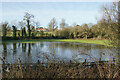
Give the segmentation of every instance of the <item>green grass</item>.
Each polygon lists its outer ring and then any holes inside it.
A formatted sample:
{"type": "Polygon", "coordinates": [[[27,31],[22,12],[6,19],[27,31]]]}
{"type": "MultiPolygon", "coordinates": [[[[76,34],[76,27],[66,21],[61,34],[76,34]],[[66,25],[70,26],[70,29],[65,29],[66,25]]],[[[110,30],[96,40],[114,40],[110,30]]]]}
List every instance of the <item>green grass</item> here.
{"type": "Polygon", "coordinates": [[[42,42],[46,42],[44,41],[49,42],[72,42],[85,43],[96,44],[107,45],[108,46],[109,41],[107,40],[94,40],[86,39],[88,40],[84,39],[40,39],[36,40],[13,40],[7,41],[3,41],[3,43],[15,42],[28,43],[42,42]]]}
{"type": "Polygon", "coordinates": [[[58,40],[56,41],[65,42],[73,42],[86,43],[99,44],[106,45],[106,42],[109,42],[106,40],[86,40],[74,39],[60,39],[62,40],[58,40]]]}

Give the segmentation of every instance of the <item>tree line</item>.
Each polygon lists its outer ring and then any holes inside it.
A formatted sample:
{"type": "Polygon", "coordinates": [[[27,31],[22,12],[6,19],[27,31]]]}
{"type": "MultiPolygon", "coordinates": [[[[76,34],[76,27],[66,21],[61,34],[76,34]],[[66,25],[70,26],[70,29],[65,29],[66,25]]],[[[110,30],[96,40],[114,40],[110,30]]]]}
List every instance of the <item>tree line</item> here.
{"type": "MultiPolygon", "coordinates": [[[[59,29],[57,23],[57,22],[55,18],[51,19],[51,20],[48,25],[47,32],[41,31],[39,32],[35,31],[35,27],[39,26],[39,22],[35,22],[32,19],[34,18],[34,15],[27,13],[25,13],[25,15],[23,19],[23,21],[19,22],[20,27],[21,25],[21,30],[17,32],[17,26],[14,26],[13,24],[12,28],[13,36],[12,36],[14,39],[18,37],[22,37],[23,39],[26,38],[35,38],[38,36],[35,35],[40,34],[40,36],[38,37],[44,38],[55,38],[59,39],[57,38],[68,39],[72,39],[79,38],[88,39],[92,38],[93,39],[109,39],[115,41],[117,40],[117,42],[113,42],[117,44],[118,44],[120,39],[119,40],[120,33],[119,28],[120,28],[119,11],[118,13],[119,5],[117,3],[113,3],[113,5],[112,6],[108,8],[104,6],[102,8],[103,14],[104,12],[102,19],[97,22],[97,24],[89,24],[77,25],[77,24],[73,26],[68,26],[68,25],[65,21],[65,19],[62,19],[60,24],[59,25],[59,29]],[[34,26],[32,25],[33,21],[35,24],[34,26]]],[[[8,30],[9,32],[9,28],[8,23],[3,23],[1,24],[2,28],[2,36],[3,38],[6,37],[7,33],[8,30]]]]}

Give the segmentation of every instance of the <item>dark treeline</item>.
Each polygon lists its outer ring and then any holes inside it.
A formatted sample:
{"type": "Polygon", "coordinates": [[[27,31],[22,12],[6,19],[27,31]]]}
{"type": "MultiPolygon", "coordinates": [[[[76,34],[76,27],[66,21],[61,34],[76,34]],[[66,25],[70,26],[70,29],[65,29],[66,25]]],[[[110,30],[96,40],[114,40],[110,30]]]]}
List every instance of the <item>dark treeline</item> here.
{"type": "Polygon", "coordinates": [[[34,17],[34,15],[27,13],[25,13],[25,15],[23,19],[23,21],[19,22],[19,24],[21,27],[22,28],[18,30],[16,25],[15,27],[14,24],[11,28],[7,22],[5,22],[1,24],[2,28],[2,40],[15,39],[39,39],[43,38],[47,39],[51,38],[58,39],[74,39],[78,38],[87,39],[93,38],[91,39],[109,39],[115,41],[117,40],[118,41],[113,43],[118,44],[119,40],[120,33],[119,28],[120,28],[119,23],[120,20],[119,19],[118,5],[117,3],[113,3],[113,5],[109,8],[103,6],[102,11],[104,12],[103,17],[102,19],[97,22],[97,24],[89,24],[77,25],[77,24],[73,26],[68,26],[68,25],[65,21],[65,19],[62,19],[62,20],[58,27],[56,19],[54,18],[49,22],[48,27],[47,29],[46,27],[46,31],[40,30],[42,31],[37,31],[36,28],[39,27],[39,22],[37,22],[33,21],[34,17]],[[31,24],[34,23],[34,25],[31,24]],[[13,34],[12,35],[12,36],[9,35],[13,34]]]}

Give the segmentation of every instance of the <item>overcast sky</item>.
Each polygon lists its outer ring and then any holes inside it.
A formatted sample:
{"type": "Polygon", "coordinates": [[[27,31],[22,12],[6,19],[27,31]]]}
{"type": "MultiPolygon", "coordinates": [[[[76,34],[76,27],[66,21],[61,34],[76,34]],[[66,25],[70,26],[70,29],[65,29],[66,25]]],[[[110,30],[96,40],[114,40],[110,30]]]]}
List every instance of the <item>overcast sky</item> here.
{"type": "Polygon", "coordinates": [[[64,18],[65,19],[67,24],[72,25],[74,23],[81,25],[82,24],[87,23],[91,23],[96,24],[97,22],[96,18],[99,19],[102,17],[101,6],[104,4],[110,4],[110,2],[105,2],[107,3],[103,2],[2,2],[2,21],[7,21],[11,24],[14,24],[19,21],[23,20],[23,15],[24,17],[25,12],[27,12],[34,15],[35,16],[35,20],[39,21],[41,25],[41,26],[46,27],[48,26],[48,24],[53,17],[55,17],[57,21],[58,25],[60,23],[62,18],[64,18]]]}

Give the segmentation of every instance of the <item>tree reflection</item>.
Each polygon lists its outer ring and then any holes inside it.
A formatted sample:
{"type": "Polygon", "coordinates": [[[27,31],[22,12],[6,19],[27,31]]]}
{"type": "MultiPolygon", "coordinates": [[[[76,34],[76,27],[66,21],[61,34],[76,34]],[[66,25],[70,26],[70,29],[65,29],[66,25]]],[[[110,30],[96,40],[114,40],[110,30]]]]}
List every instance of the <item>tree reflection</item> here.
{"type": "Polygon", "coordinates": [[[26,52],[26,46],[27,48],[26,43],[22,43],[22,51],[25,52],[26,52]]]}
{"type": "Polygon", "coordinates": [[[18,46],[18,48],[20,48],[20,44],[22,43],[19,43],[18,46]]]}
{"type": "Polygon", "coordinates": [[[16,54],[16,43],[13,43],[13,55],[16,54]]]}
{"type": "Polygon", "coordinates": [[[3,56],[5,56],[6,58],[7,54],[7,44],[5,43],[3,43],[3,56]]]}
{"type": "Polygon", "coordinates": [[[28,43],[28,56],[30,56],[31,52],[31,43],[28,43]]]}
{"type": "Polygon", "coordinates": [[[24,46],[23,51],[26,52],[26,43],[24,43],[24,46]]]}
{"type": "Polygon", "coordinates": [[[30,43],[32,44],[32,48],[35,44],[35,43],[30,43]]]}

